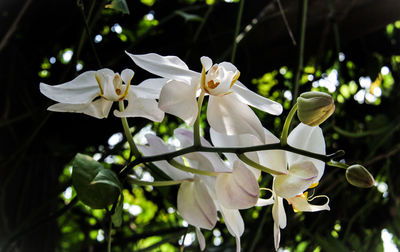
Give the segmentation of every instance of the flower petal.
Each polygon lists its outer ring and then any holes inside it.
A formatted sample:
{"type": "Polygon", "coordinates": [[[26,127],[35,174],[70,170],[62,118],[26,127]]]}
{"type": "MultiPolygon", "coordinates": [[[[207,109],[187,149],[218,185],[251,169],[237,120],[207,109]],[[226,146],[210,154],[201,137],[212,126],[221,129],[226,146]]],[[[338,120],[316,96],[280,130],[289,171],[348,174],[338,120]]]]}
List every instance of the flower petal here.
{"type": "Polygon", "coordinates": [[[261,151],[257,152],[259,161],[260,164],[273,170],[279,172],[284,173],[288,173],[287,168],[286,156],[286,152],[281,150],[268,150],[266,151],[261,151]]]}
{"type": "Polygon", "coordinates": [[[160,94],[159,103],[159,108],[165,112],[172,114],[180,118],[185,121],[189,126],[193,125],[197,117],[198,107],[196,99],[196,95],[197,87],[193,85],[188,85],[182,82],[173,80],[167,83],[162,89],[160,94]]]}
{"type": "Polygon", "coordinates": [[[309,188],[315,179],[318,173],[317,169],[311,161],[305,161],[307,162],[298,163],[294,165],[290,168],[289,173],[285,175],[279,175],[275,177],[274,184],[274,190],[277,195],[281,197],[286,199],[294,197],[303,193],[307,189],[309,188]]]}
{"type": "Polygon", "coordinates": [[[118,117],[143,117],[153,121],[160,122],[164,119],[164,112],[158,108],[158,103],[153,99],[139,98],[135,96],[134,92],[128,92],[128,104],[126,108],[123,112],[116,110],[114,111],[114,115],[118,117]]]}
{"type": "Polygon", "coordinates": [[[318,197],[325,197],[327,198],[327,202],[325,204],[321,205],[316,205],[310,204],[308,199],[305,197],[294,197],[290,199],[288,199],[289,203],[293,205],[293,208],[297,210],[298,211],[308,212],[312,212],[324,210],[330,210],[329,203],[329,199],[327,196],[323,195],[319,196],[317,196],[312,199],[314,199],[318,197]]]}
{"type": "Polygon", "coordinates": [[[274,242],[275,250],[277,251],[279,247],[281,234],[280,231],[280,229],[278,225],[274,223],[274,242]]]}
{"type": "Polygon", "coordinates": [[[179,58],[175,56],[163,56],[153,53],[146,54],[142,55],[136,55],[126,52],[129,57],[134,61],[136,65],[156,75],[166,78],[175,80],[179,80],[187,82],[190,82],[190,78],[194,77],[198,77],[200,74],[193,71],[189,69],[185,63],[179,58]]]}
{"type": "Polygon", "coordinates": [[[240,238],[244,231],[244,222],[241,216],[239,211],[236,209],[227,209],[222,206],[220,206],[220,211],[225,222],[227,228],[231,235],[235,237],[236,243],[236,252],[240,252],[241,243],[240,242],[240,238]]]}
{"type": "Polygon", "coordinates": [[[207,110],[207,118],[209,123],[212,128],[218,132],[230,135],[251,134],[257,137],[261,141],[263,141],[265,137],[264,130],[261,123],[259,119],[251,109],[245,104],[236,99],[236,98],[233,94],[229,94],[221,97],[210,96],[207,110]]]}
{"type": "Polygon", "coordinates": [[[101,98],[93,102],[86,104],[74,104],[58,103],[53,105],[48,108],[49,111],[60,112],[65,112],[82,113],[99,119],[106,118],[107,118],[113,102],[101,98]]]}
{"type": "Polygon", "coordinates": [[[51,99],[61,103],[74,104],[87,104],[91,102],[95,97],[99,96],[100,90],[95,77],[95,71],[88,71],[83,73],[71,81],[59,85],[51,86],[44,83],[40,83],[40,89],[41,93],[51,99]]]}
{"type": "Polygon", "coordinates": [[[231,87],[234,92],[238,97],[240,101],[244,103],[260,110],[271,114],[274,115],[279,115],[282,113],[283,109],[281,104],[259,95],[256,93],[250,90],[244,85],[238,81],[231,87]]]}
{"type": "MultiPolygon", "coordinates": [[[[320,127],[311,127],[304,124],[300,123],[297,127],[293,129],[288,138],[288,144],[294,147],[316,153],[321,154],[326,154],[325,143],[322,131],[320,127]]],[[[314,159],[300,155],[292,153],[287,153],[289,166],[294,163],[300,163],[298,162],[309,160],[313,162],[315,166],[318,170],[318,174],[314,181],[314,182],[318,182],[322,176],[324,171],[325,163],[322,161],[314,159]]]]}
{"type": "Polygon", "coordinates": [[[257,202],[259,195],[259,188],[258,183],[253,173],[240,161],[236,160],[233,167],[233,172],[229,174],[218,174],[216,181],[216,194],[218,201],[225,207],[229,209],[246,209],[254,206],[257,202]]]}
{"type": "Polygon", "coordinates": [[[200,59],[201,63],[203,66],[206,72],[207,71],[212,67],[212,60],[208,57],[206,56],[202,56],[200,59]]]}
{"type": "Polygon", "coordinates": [[[239,237],[243,234],[244,230],[244,222],[240,214],[239,210],[235,209],[228,209],[222,206],[218,206],[228,230],[232,236],[239,237]]]}
{"type": "Polygon", "coordinates": [[[274,221],[281,229],[283,229],[285,228],[287,223],[285,210],[283,204],[283,198],[276,196],[275,198],[275,202],[272,209],[272,213],[274,221]]]}
{"type": "MultiPolygon", "coordinates": [[[[146,138],[148,142],[149,146],[138,145],[138,149],[145,155],[148,156],[161,154],[169,152],[174,150],[169,148],[162,140],[162,139],[158,137],[151,134],[146,134],[146,138]]],[[[162,161],[158,161],[154,162],[156,166],[173,180],[181,180],[195,177],[193,175],[193,174],[177,169],[169,164],[166,160],[162,161]]],[[[183,160],[180,158],[175,158],[178,162],[183,163],[183,160]]]]}
{"type": "MultiPolygon", "coordinates": [[[[215,147],[247,147],[252,146],[259,145],[262,143],[254,136],[249,134],[237,135],[233,135],[229,136],[225,134],[220,133],[211,128],[210,129],[210,136],[213,143],[215,147]]],[[[224,153],[229,163],[233,164],[238,158],[236,154],[232,153],[224,153]]],[[[259,160],[257,152],[247,152],[246,155],[247,157],[255,162],[259,162],[259,160]]],[[[250,166],[246,165],[249,170],[253,172],[254,176],[258,179],[261,174],[261,171],[250,166]]]]}
{"type": "Polygon", "coordinates": [[[168,82],[168,79],[164,78],[149,78],[151,79],[147,79],[135,87],[133,88],[135,89],[139,88],[139,90],[146,90],[147,93],[150,93],[154,96],[150,97],[144,97],[139,93],[137,93],[138,96],[144,98],[154,98],[158,99],[159,98],[162,87],[168,82]]]}
{"type": "MultiPolygon", "coordinates": [[[[227,166],[220,157],[217,153],[203,152],[196,152],[192,153],[186,154],[184,156],[190,160],[188,160],[192,168],[196,168],[200,170],[219,172],[232,172],[232,169],[227,166]]],[[[175,137],[180,141],[182,147],[187,147],[193,145],[193,132],[185,129],[178,128],[174,132],[175,137]]],[[[202,146],[211,147],[211,145],[208,141],[201,137],[200,139],[202,146]]]]}
{"type": "Polygon", "coordinates": [[[211,230],[215,226],[217,219],[217,210],[205,184],[201,180],[197,179],[191,182],[186,181],[182,183],[179,189],[177,199],[177,203],[178,211],[187,222],[192,225],[197,227],[206,229],[211,230]]]}
{"type": "Polygon", "coordinates": [[[121,73],[121,77],[122,81],[126,84],[130,83],[134,75],[134,71],[130,69],[124,69],[121,73]]]}
{"type": "Polygon", "coordinates": [[[196,230],[196,234],[200,248],[200,249],[202,252],[205,248],[206,244],[204,236],[201,231],[200,228],[196,227],[195,230],[196,230]]]}

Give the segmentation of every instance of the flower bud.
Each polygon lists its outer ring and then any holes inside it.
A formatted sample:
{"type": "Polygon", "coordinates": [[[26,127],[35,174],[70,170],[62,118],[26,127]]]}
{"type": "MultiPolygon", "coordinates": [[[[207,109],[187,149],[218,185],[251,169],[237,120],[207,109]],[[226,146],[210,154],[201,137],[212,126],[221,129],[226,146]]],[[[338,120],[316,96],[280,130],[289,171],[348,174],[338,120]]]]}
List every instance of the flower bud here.
{"type": "Polygon", "coordinates": [[[323,122],[334,112],[335,108],[334,101],[330,95],[322,92],[307,92],[300,95],[297,100],[298,108],[297,114],[300,121],[307,125],[312,126],[318,126],[323,122]]]}
{"type": "Polygon", "coordinates": [[[355,164],[357,165],[352,165],[346,169],[346,178],[348,182],[354,186],[362,188],[367,188],[372,187],[375,183],[375,181],[373,177],[365,167],[355,164]]]}

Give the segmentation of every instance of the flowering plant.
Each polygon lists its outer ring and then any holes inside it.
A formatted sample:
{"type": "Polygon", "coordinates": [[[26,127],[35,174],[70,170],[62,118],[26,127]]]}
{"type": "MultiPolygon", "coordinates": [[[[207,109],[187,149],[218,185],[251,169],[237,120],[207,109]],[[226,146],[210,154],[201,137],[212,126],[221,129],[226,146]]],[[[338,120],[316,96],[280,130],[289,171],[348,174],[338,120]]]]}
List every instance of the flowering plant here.
{"type": "MultiPolygon", "coordinates": [[[[285,199],[297,211],[307,211],[312,212],[330,209],[328,196],[308,196],[308,189],[317,187],[324,172],[325,164],[347,169],[349,165],[333,160],[343,155],[343,150],[327,156],[322,131],[319,127],[334,111],[333,99],[325,93],[309,92],[301,95],[286,118],[280,139],[264,128],[252,107],[274,115],[280,115],[283,109],[280,104],[253,92],[238,80],[240,73],[233,64],[226,62],[215,64],[207,57],[201,57],[202,71],[194,72],[177,56],[162,56],[153,53],[141,55],[127,53],[136,65],[160,77],[146,80],[138,85],[132,85],[134,72],[127,68],[119,74],[107,69],[86,72],[69,82],[54,86],[40,83],[40,92],[59,103],[48,107],[50,111],[83,113],[98,118],[106,118],[114,102],[119,102],[119,110],[114,111],[114,115],[121,118],[126,138],[130,147],[130,156],[117,175],[90,157],[78,154],[74,161],[72,177],[74,186],[81,201],[92,208],[104,208],[110,212],[111,226],[119,227],[122,221],[121,214],[124,201],[122,191],[126,182],[137,185],[166,186],[180,185],[177,194],[177,209],[184,220],[195,228],[200,247],[204,251],[206,244],[201,229],[211,230],[215,227],[220,213],[229,232],[236,239],[236,251],[240,251],[240,238],[246,228],[239,210],[259,206],[271,205],[274,224],[275,249],[279,247],[281,229],[286,227],[285,199]],[[174,135],[180,146],[173,146],[164,142],[161,138],[150,134],[146,135],[147,144],[137,144],[132,137],[127,117],[142,117],[157,122],[163,121],[164,113],[175,115],[183,120],[191,129],[175,128],[174,135]],[[149,167],[151,171],[163,173],[170,180],[144,181],[135,175],[134,170],[137,166],[149,167]],[[200,135],[201,108],[205,97],[208,97],[206,117],[210,127],[210,142],[200,135]],[[261,188],[258,182],[261,176],[273,176],[272,188],[261,188]],[[289,133],[291,122],[297,110],[301,122],[289,133]],[[319,197],[327,199],[322,205],[310,204],[312,200],[319,197]],[[259,196],[262,190],[271,191],[271,197],[266,199],[259,196]]],[[[352,185],[367,187],[375,183],[367,169],[358,167],[356,172],[346,173],[346,177],[352,185]]],[[[109,232],[109,251],[111,248],[111,232],[109,232]]]]}

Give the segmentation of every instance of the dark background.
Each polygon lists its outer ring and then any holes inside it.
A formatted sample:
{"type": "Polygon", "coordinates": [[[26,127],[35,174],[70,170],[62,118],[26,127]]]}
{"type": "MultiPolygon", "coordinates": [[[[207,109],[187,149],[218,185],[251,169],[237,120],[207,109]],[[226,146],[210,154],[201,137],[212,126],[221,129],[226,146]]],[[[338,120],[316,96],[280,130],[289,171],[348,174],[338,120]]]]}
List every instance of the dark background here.
{"type": "MultiPolygon", "coordinates": [[[[69,179],[60,179],[65,166],[71,161],[77,152],[94,154],[100,145],[104,146],[103,156],[119,150],[107,150],[107,140],[112,134],[121,130],[120,120],[111,116],[105,121],[78,114],[48,112],[45,108],[54,103],[39,93],[39,83],[59,84],[72,79],[82,72],[107,67],[119,72],[128,67],[135,70],[135,84],[149,77],[148,73],[136,67],[124,52],[139,53],[155,52],[164,55],[177,55],[196,71],[201,69],[199,58],[205,54],[217,62],[231,59],[239,2],[228,3],[216,0],[211,6],[202,1],[190,0],[153,1],[152,5],[144,4],[151,1],[126,0],[130,15],[104,8],[106,1],[1,0],[0,5],[0,222],[0,249],[6,251],[105,251],[105,243],[96,241],[89,232],[103,228],[101,219],[89,225],[91,211],[82,206],[68,207],[59,195],[72,184],[69,179]],[[62,63],[62,53],[69,47],[74,53],[70,63],[62,63]],[[123,28],[122,34],[108,31],[116,22],[123,28]],[[157,22],[147,20],[143,17],[151,12],[157,22]],[[94,36],[102,33],[102,42],[94,43],[94,36]],[[83,70],[76,71],[75,67],[78,62],[83,64],[83,70]],[[51,57],[57,58],[53,65],[48,62],[51,57]]],[[[400,246],[400,177],[399,172],[400,154],[400,94],[399,90],[400,66],[400,23],[396,26],[395,21],[400,20],[400,0],[308,0],[305,37],[304,64],[313,69],[300,85],[300,92],[309,91],[313,82],[306,80],[310,73],[315,80],[322,78],[333,69],[337,69],[340,84],[332,94],[338,102],[335,115],[322,125],[326,139],[328,153],[344,148],[346,163],[363,163],[379,182],[384,183],[389,187],[385,195],[376,188],[359,189],[347,184],[343,171],[337,168],[327,167],[317,193],[328,195],[331,200],[329,212],[293,214],[287,205],[288,225],[282,232],[281,246],[296,251],[313,251],[318,247],[323,251],[382,251],[381,230],[386,229],[394,235],[393,241],[400,246]],[[347,97],[341,87],[353,82],[361,89],[359,78],[366,76],[382,89],[382,96],[374,103],[357,103],[353,93],[347,97]],[[382,66],[388,66],[392,78],[379,80],[382,66]],[[345,60],[339,61],[338,52],[345,54],[345,60]]],[[[280,1],[297,45],[293,44],[276,1],[248,1],[244,5],[239,33],[243,38],[238,45],[234,63],[241,72],[240,80],[250,88],[285,104],[284,116],[288,113],[290,102],[282,95],[285,90],[292,90],[299,57],[299,41],[302,1],[288,0],[280,1]],[[277,72],[284,66],[293,75],[288,77],[277,72]]],[[[271,251],[273,246],[271,207],[263,207],[242,212],[247,227],[242,239],[243,251],[271,251]]],[[[167,240],[175,247],[183,230],[177,226],[159,225],[155,217],[147,225],[136,223],[134,218],[123,222],[126,228],[133,223],[139,227],[133,231],[122,228],[114,234],[114,251],[131,251],[139,240],[156,235],[166,239],[173,233],[178,238],[167,240]]],[[[175,203],[174,197],[164,198],[165,191],[145,191],[145,197],[159,206],[156,216],[175,203]]],[[[213,246],[213,233],[206,233],[209,251],[233,250],[234,244],[223,225],[219,224],[224,242],[219,246],[213,246]]],[[[259,113],[265,127],[279,135],[283,120],[259,113]]],[[[180,122],[171,117],[153,129],[167,137],[180,122]]],[[[130,122],[139,129],[149,122],[144,120],[130,122]]],[[[269,179],[261,181],[268,186],[269,179]]],[[[194,244],[189,250],[198,250],[194,244]]]]}

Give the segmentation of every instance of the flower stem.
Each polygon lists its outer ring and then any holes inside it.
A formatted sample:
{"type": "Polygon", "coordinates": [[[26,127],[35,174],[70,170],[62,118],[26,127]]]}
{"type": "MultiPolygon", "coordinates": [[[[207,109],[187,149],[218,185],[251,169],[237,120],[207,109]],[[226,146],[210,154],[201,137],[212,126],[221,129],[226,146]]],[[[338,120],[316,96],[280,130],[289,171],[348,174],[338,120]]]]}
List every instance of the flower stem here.
{"type": "MultiPolygon", "coordinates": [[[[141,155],[135,143],[134,142],[132,135],[130,131],[130,126],[129,128],[128,122],[126,117],[121,117],[121,119],[124,131],[126,137],[130,147],[130,152],[131,150],[129,161],[133,155],[137,158],[141,156],[141,155]]],[[[119,106],[120,112],[123,112],[125,108],[124,109],[124,105],[123,101],[119,101],[119,106]]]]}
{"type": "Polygon", "coordinates": [[[181,164],[175,160],[174,159],[170,159],[169,161],[168,159],[169,164],[170,164],[176,168],[180,170],[186,171],[187,172],[201,175],[212,176],[216,176],[220,173],[214,172],[201,170],[192,168],[181,164]]]}
{"type": "MultiPolygon", "coordinates": [[[[330,161],[335,158],[341,157],[345,154],[343,150],[340,150],[334,153],[327,155],[315,153],[293,147],[289,145],[282,146],[280,142],[275,144],[269,144],[253,146],[245,147],[215,147],[197,146],[193,146],[187,147],[176,151],[150,156],[141,156],[130,163],[120,171],[120,177],[124,177],[128,172],[132,168],[137,165],[143,163],[159,161],[164,160],[171,160],[176,157],[195,152],[210,152],[222,154],[223,153],[231,153],[242,154],[248,152],[260,151],[271,150],[283,150],[320,160],[326,163],[330,161]]],[[[196,169],[189,168],[195,171],[200,171],[196,169]]],[[[186,167],[177,162],[180,165],[186,167]]]]}
{"type": "Polygon", "coordinates": [[[295,103],[291,110],[286,118],[282,132],[280,142],[281,140],[281,145],[283,146],[287,145],[287,140],[289,128],[294,115],[296,113],[297,109],[297,103],[295,103]]]}
{"type": "Polygon", "coordinates": [[[177,185],[182,183],[185,181],[191,180],[192,179],[178,180],[160,181],[154,181],[152,182],[139,180],[135,178],[131,175],[128,175],[127,179],[129,183],[136,184],[134,185],[144,186],[148,185],[153,186],[166,186],[177,185]]]}
{"type": "Polygon", "coordinates": [[[345,169],[346,169],[350,166],[344,163],[339,162],[332,160],[328,162],[327,161],[327,165],[340,168],[345,169]]]}
{"type": "Polygon", "coordinates": [[[296,102],[296,100],[298,96],[299,84],[301,75],[303,71],[304,51],[305,40],[306,22],[307,16],[308,0],[302,0],[301,19],[300,38],[298,62],[298,66],[295,78],[294,89],[292,97],[293,97],[292,103],[296,102]]]}
{"type": "Polygon", "coordinates": [[[250,159],[243,153],[237,155],[239,159],[248,165],[249,165],[257,169],[270,174],[275,175],[283,175],[287,173],[278,172],[264,166],[257,163],[250,159]]]}
{"type": "Polygon", "coordinates": [[[241,23],[242,16],[243,14],[244,4],[245,0],[240,0],[240,2],[237,19],[236,20],[236,24],[234,38],[232,51],[231,58],[231,63],[233,64],[235,60],[237,48],[238,41],[237,38],[238,37],[241,23]]]}
{"type": "MultiPolygon", "coordinates": [[[[200,136],[200,120],[202,104],[204,99],[205,92],[202,90],[199,97],[198,98],[198,113],[197,118],[195,122],[193,127],[194,133],[194,146],[199,146],[201,145],[200,136]]],[[[202,76],[202,80],[203,82],[203,78],[202,76]]]]}

